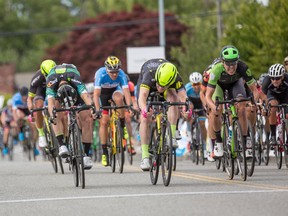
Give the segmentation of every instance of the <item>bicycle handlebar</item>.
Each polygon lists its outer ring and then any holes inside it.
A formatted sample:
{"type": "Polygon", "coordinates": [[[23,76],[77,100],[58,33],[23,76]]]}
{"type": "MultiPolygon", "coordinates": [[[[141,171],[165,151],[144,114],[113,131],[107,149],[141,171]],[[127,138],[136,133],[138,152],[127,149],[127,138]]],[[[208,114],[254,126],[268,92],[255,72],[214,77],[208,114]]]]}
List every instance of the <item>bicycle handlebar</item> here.
{"type": "Polygon", "coordinates": [[[216,97],[216,99],[215,103],[216,107],[217,107],[222,104],[233,104],[241,102],[250,101],[253,103],[254,103],[254,98],[251,96],[247,98],[238,98],[227,100],[219,101],[219,97],[216,97]]]}
{"type": "Polygon", "coordinates": [[[95,113],[95,107],[92,105],[84,105],[80,106],[72,106],[68,108],[56,108],[54,107],[52,112],[53,114],[53,118],[56,118],[56,113],[58,112],[69,111],[69,112],[73,111],[78,113],[84,110],[87,110],[92,108],[94,113],[95,113]]]}

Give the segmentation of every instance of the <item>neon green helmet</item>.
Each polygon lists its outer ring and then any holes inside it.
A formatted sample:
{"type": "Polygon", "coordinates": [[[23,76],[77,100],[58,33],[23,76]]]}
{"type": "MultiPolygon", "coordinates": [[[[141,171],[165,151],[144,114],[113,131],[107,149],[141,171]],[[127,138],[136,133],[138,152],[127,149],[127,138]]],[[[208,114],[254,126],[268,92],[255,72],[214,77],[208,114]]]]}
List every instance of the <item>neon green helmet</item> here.
{"type": "Polygon", "coordinates": [[[157,83],[161,86],[168,86],[172,85],[175,81],[178,73],[177,68],[172,63],[166,62],[158,66],[157,70],[155,74],[155,79],[157,83]]]}
{"type": "Polygon", "coordinates": [[[40,66],[41,72],[44,76],[47,76],[52,68],[56,66],[56,63],[52,60],[51,60],[47,59],[49,60],[44,60],[41,64],[40,66]]]}
{"type": "Polygon", "coordinates": [[[221,51],[220,55],[222,60],[225,61],[237,61],[240,57],[239,58],[239,53],[237,49],[237,48],[231,45],[226,45],[228,46],[224,46],[221,51]]]}

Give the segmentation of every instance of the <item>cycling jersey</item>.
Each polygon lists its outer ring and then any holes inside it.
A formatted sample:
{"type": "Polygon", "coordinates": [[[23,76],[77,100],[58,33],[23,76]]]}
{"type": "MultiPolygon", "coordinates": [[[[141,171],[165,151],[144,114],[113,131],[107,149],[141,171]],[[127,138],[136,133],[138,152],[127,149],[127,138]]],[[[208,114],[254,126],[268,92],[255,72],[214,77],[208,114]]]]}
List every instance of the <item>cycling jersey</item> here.
{"type": "Polygon", "coordinates": [[[102,67],[96,71],[95,75],[94,88],[97,89],[101,89],[101,95],[104,94],[112,94],[117,88],[117,90],[121,90],[121,88],[128,88],[128,81],[126,76],[123,70],[121,68],[118,74],[118,77],[114,80],[112,80],[107,72],[105,67],[102,67]]]}
{"type": "Polygon", "coordinates": [[[276,87],[272,84],[271,79],[269,76],[265,77],[262,83],[262,89],[263,93],[267,95],[269,91],[270,92],[273,92],[271,93],[278,95],[276,94],[281,94],[286,93],[287,95],[288,89],[288,74],[284,74],[284,78],[282,82],[279,87],[276,87]]]}
{"type": "Polygon", "coordinates": [[[12,109],[26,109],[27,107],[27,101],[23,101],[20,92],[19,92],[15,94],[14,94],[12,98],[12,109]]]}
{"type": "Polygon", "coordinates": [[[52,97],[56,98],[56,94],[60,83],[61,81],[65,81],[70,84],[73,88],[77,90],[78,95],[80,95],[83,93],[88,93],[85,86],[80,77],[80,73],[79,72],[75,66],[71,64],[64,64],[60,65],[55,66],[57,67],[52,68],[47,77],[46,82],[46,92],[47,98],[51,98],[52,97]]]}
{"type": "Polygon", "coordinates": [[[30,87],[28,95],[29,96],[33,98],[36,96],[38,96],[42,98],[43,100],[45,99],[46,91],[46,80],[45,76],[41,73],[41,70],[38,70],[32,78],[30,85],[30,87]]]}
{"type": "MultiPolygon", "coordinates": [[[[137,83],[137,93],[136,97],[138,98],[139,94],[139,91],[140,87],[143,87],[147,89],[151,92],[156,92],[157,90],[155,76],[158,66],[165,62],[167,62],[167,60],[159,58],[157,59],[152,59],[145,62],[142,67],[141,70],[137,83]]],[[[178,73],[176,79],[176,80],[173,84],[168,87],[170,88],[174,88],[178,92],[185,89],[184,88],[184,87],[182,79],[180,75],[178,73]]]]}
{"type": "Polygon", "coordinates": [[[1,115],[4,114],[5,114],[5,123],[8,124],[13,120],[13,114],[11,108],[10,110],[8,106],[7,106],[3,108],[1,115]]]}
{"type": "Polygon", "coordinates": [[[246,81],[247,85],[251,85],[251,84],[255,83],[255,79],[253,78],[251,70],[248,67],[245,63],[239,60],[237,65],[236,72],[232,75],[230,75],[226,72],[223,64],[216,64],[211,70],[209,78],[208,85],[210,87],[215,88],[217,84],[223,89],[227,89],[231,88],[234,84],[242,78],[246,81]]]}

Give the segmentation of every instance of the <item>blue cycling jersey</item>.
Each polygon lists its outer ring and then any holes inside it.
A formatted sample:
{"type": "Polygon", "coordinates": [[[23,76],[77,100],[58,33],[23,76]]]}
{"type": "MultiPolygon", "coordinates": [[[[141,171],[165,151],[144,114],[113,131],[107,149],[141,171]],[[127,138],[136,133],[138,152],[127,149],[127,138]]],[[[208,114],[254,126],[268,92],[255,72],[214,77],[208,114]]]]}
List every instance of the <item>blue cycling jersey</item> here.
{"type": "Polygon", "coordinates": [[[95,76],[94,83],[95,89],[108,90],[116,89],[120,87],[124,88],[128,88],[128,81],[126,76],[123,70],[121,68],[118,74],[118,77],[114,80],[112,80],[107,72],[105,67],[102,67],[96,71],[95,76]]]}
{"type": "Polygon", "coordinates": [[[22,108],[27,108],[27,101],[23,102],[21,94],[19,92],[15,94],[14,94],[12,98],[12,107],[13,109],[22,108]]]}
{"type": "Polygon", "coordinates": [[[188,97],[192,97],[195,98],[200,97],[200,92],[198,93],[196,93],[194,89],[191,84],[192,83],[187,83],[185,86],[186,92],[188,97]]]}

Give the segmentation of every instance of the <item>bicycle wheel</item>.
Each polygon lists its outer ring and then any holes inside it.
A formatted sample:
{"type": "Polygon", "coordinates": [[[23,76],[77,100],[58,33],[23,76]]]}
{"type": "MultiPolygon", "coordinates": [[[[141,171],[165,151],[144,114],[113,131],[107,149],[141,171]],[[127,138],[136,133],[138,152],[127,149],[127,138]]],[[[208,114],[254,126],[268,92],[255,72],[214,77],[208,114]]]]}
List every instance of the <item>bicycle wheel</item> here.
{"type": "Polygon", "coordinates": [[[58,159],[58,163],[62,174],[64,174],[64,171],[62,159],[60,155],[59,154],[59,146],[58,141],[56,137],[55,133],[51,125],[48,127],[50,127],[51,139],[51,140],[53,144],[52,146],[53,146],[52,154],[56,161],[56,157],[58,159]]]}
{"type": "Polygon", "coordinates": [[[11,133],[12,132],[9,132],[8,139],[8,158],[11,162],[13,159],[13,152],[14,146],[13,141],[13,137],[11,133]]]}
{"type": "Polygon", "coordinates": [[[266,166],[269,164],[269,161],[270,157],[269,159],[270,149],[270,145],[268,137],[269,137],[268,134],[264,128],[264,127],[263,125],[262,134],[262,148],[261,146],[262,152],[262,160],[266,166]]]}
{"type": "Polygon", "coordinates": [[[246,154],[247,170],[247,174],[250,178],[252,176],[254,171],[255,165],[255,159],[256,161],[255,154],[255,143],[254,130],[249,120],[248,125],[248,131],[246,139],[246,148],[247,153],[249,153],[249,155],[246,154]],[[253,155],[250,155],[251,152],[252,154],[253,155]],[[247,151],[252,151],[250,152],[247,151]],[[248,148],[249,146],[249,150],[248,148]],[[249,156],[253,156],[251,157],[249,156]]]}
{"type": "Polygon", "coordinates": [[[196,133],[196,139],[198,148],[197,149],[197,155],[198,161],[201,162],[199,163],[203,165],[205,164],[204,149],[204,144],[202,136],[201,127],[199,123],[197,124],[196,133]]]}
{"type": "Polygon", "coordinates": [[[120,173],[123,173],[124,163],[125,157],[123,143],[123,129],[120,125],[120,123],[121,122],[117,121],[116,138],[116,158],[118,169],[120,173]]]}
{"type": "Polygon", "coordinates": [[[278,131],[278,126],[276,127],[277,129],[278,138],[277,139],[277,144],[274,148],[274,152],[276,161],[277,168],[280,169],[282,168],[282,155],[283,147],[282,149],[283,144],[282,146],[284,139],[285,141],[285,132],[283,135],[283,131],[285,131],[285,125],[283,124],[282,123],[280,131],[279,129],[278,131]]]}
{"type": "MultiPolygon", "coordinates": [[[[217,158],[215,160],[216,169],[219,170],[221,166],[221,159],[217,158]]],[[[224,146],[224,141],[223,144],[224,146]]]]}
{"type": "Polygon", "coordinates": [[[197,166],[199,162],[199,155],[197,153],[197,147],[198,149],[197,142],[197,138],[196,127],[196,123],[195,123],[191,125],[191,145],[190,143],[191,154],[190,156],[193,164],[194,162],[197,166]]]}
{"type": "Polygon", "coordinates": [[[172,152],[173,158],[173,171],[177,170],[176,169],[177,161],[176,154],[176,150],[174,147],[172,152]]]}
{"type": "Polygon", "coordinates": [[[31,142],[32,142],[30,134],[30,129],[28,125],[25,125],[24,128],[23,133],[24,131],[24,143],[23,141],[24,147],[24,152],[25,152],[27,156],[29,161],[31,161],[32,157],[31,153],[32,154],[31,150],[32,152],[32,147],[31,142]]]}
{"type": "Polygon", "coordinates": [[[229,131],[229,127],[224,121],[224,124],[222,126],[222,132],[223,150],[223,159],[221,158],[218,159],[219,163],[219,169],[221,164],[220,160],[221,162],[222,160],[222,165],[225,170],[227,174],[229,179],[232,180],[234,177],[234,160],[232,156],[231,149],[231,144],[229,140],[227,139],[228,137],[229,131]]]}
{"type": "Polygon", "coordinates": [[[130,135],[128,138],[129,139],[125,139],[126,143],[126,154],[129,164],[132,165],[133,163],[132,147],[131,142],[130,135]],[[130,148],[130,153],[129,151],[130,148]]]}
{"type": "Polygon", "coordinates": [[[169,185],[171,178],[173,161],[172,154],[173,148],[172,143],[172,135],[170,123],[167,121],[166,125],[162,125],[161,132],[162,130],[162,135],[161,133],[162,139],[162,143],[161,160],[161,164],[163,183],[166,187],[167,186],[169,185]]]}
{"type": "Polygon", "coordinates": [[[149,147],[149,151],[150,157],[149,155],[150,169],[150,178],[151,182],[153,185],[157,184],[159,173],[159,165],[160,159],[159,161],[158,146],[159,142],[158,141],[158,131],[156,125],[156,123],[154,123],[151,128],[150,137],[149,147]]]}
{"type": "Polygon", "coordinates": [[[233,133],[234,137],[235,149],[237,157],[236,158],[237,166],[239,170],[241,177],[243,181],[246,181],[247,177],[247,171],[246,152],[246,147],[244,144],[244,142],[242,130],[241,126],[238,120],[234,120],[236,121],[233,121],[233,133]]]}
{"type": "Polygon", "coordinates": [[[45,148],[45,152],[47,156],[49,161],[51,162],[52,166],[53,169],[56,174],[58,172],[57,161],[57,154],[54,158],[53,151],[55,151],[51,133],[50,127],[49,130],[48,130],[46,125],[44,123],[44,130],[45,136],[47,143],[48,146],[45,148]]]}
{"type": "Polygon", "coordinates": [[[261,122],[258,120],[256,121],[255,130],[255,163],[259,166],[261,165],[262,159],[262,145],[263,147],[262,141],[263,143],[262,128],[263,130],[261,122]]]}
{"type": "Polygon", "coordinates": [[[114,173],[116,169],[116,156],[115,158],[116,152],[116,146],[114,146],[113,141],[114,143],[113,138],[113,132],[111,128],[109,128],[108,131],[109,136],[108,137],[108,150],[109,164],[111,167],[111,171],[114,173]]]}
{"type": "Polygon", "coordinates": [[[84,161],[84,151],[82,141],[81,133],[79,128],[77,124],[75,124],[74,127],[74,131],[73,135],[74,139],[74,143],[75,147],[74,146],[75,151],[76,163],[77,163],[79,179],[79,183],[84,190],[85,186],[85,178],[84,161]]]}

